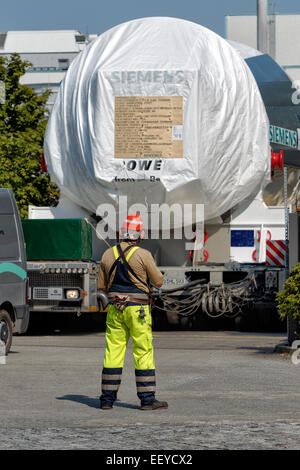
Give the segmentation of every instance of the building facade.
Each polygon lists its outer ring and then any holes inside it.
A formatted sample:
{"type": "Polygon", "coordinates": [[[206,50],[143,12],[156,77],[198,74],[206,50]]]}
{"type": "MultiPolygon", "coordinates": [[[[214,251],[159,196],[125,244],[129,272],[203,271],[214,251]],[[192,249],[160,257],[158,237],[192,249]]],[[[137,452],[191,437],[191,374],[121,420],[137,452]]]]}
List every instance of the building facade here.
{"type": "Polygon", "coordinates": [[[47,88],[52,92],[48,101],[48,107],[51,111],[59,86],[65,75],[72,61],[97,35],[92,35],[86,36],[75,30],[55,30],[53,31],[9,31],[4,33],[0,33],[0,56],[6,57],[13,53],[18,53],[23,60],[29,61],[32,65],[21,79],[21,83],[30,86],[39,94],[43,93],[47,88]]]}
{"type": "MultiPolygon", "coordinates": [[[[300,80],[300,14],[273,14],[269,16],[268,25],[268,42],[269,48],[268,53],[285,71],[292,80],[300,80]]],[[[257,49],[257,16],[225,16],[225,35],[226,39],[237,41],[257,49]]]]}

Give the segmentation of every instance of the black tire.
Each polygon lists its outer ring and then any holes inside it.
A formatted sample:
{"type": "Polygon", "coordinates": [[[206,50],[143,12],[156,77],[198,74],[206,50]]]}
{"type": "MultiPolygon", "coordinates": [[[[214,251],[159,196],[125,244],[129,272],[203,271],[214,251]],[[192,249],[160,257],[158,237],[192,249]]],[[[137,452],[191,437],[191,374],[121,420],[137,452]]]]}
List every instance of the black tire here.
{"type": "Polygon", "coordinates": [[[5,350],[7,355],[11,347],[12,342],[13,330],[13,326],[11,318],[9,314],[6,310],[2,309],[0,311],[0,336],[2,340],[5,344],[6,346],[5,350]]]}

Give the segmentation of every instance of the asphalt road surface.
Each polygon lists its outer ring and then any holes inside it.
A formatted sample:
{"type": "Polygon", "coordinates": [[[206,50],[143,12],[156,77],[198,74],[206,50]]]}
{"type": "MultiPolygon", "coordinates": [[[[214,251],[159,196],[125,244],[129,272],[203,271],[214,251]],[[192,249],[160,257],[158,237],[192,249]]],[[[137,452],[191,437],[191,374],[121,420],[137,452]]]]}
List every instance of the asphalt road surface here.
{"type": "Polygon", "coordinates": [[[169,410],[141,411],[136,394],[131,342],[128,347],[118,400],[111,411],[99,410],[100,379],[105,345],[104,332],[17,336],[13,338],[12,350],[7,357],[7,363],[0,365],[0,381],[1,397],[0,406],[1,432],[0,449],[149,449],[153,450],[186,449],[300,449],[300,389],[299,385],[300,365],[295,365],[287,354],[274,353],[274,345],[287,342],[283,333],[249,333],[227,332],[170,331],[166,332],[154,332],[154,342],[157,373],[157,398],[169,401],[169,410]]]}

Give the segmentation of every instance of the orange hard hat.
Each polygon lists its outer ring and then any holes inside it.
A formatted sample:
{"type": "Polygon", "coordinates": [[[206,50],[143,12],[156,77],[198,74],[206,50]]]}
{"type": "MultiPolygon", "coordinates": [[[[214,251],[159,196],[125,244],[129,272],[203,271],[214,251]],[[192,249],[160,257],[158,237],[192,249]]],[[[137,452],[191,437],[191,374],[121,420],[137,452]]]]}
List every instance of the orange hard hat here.
{"type": "Polygon", "coordinates": [[[125,239],[136,240],[140,238],[143,238],[144,232],[143,233],[144,228],[142,219],[139,215],[139,214],[134,213],[136,214],[128,214],[125,220],[123,221],[122,226],[120,230],[120,234],[121,238],[125,239]]]}

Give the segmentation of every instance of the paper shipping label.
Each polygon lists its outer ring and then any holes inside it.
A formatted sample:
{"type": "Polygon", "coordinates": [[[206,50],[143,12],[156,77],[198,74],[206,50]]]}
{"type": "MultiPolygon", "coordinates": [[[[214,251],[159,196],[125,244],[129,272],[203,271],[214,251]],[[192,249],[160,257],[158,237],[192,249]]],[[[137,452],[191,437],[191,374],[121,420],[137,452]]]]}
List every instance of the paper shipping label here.
{"type": "Polygon", "coordinates": [[[114,154],[115,158],[183,158],[183,96],[119,96],[115,98],[115,117],[114,154]]]}

